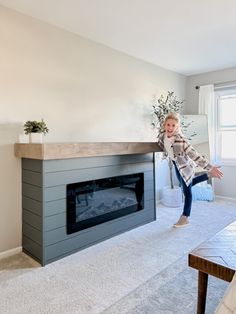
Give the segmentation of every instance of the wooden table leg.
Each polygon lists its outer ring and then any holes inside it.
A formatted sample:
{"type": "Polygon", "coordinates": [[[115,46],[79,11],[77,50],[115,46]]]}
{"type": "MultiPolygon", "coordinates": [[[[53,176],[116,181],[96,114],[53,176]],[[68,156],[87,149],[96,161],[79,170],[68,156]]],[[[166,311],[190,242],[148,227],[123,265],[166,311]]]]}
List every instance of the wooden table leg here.
{"type": "Polygon", "coordinates": [[[208,274],[204,273],[200,271],[199,270],[198,277],[198,299],[197,310],[197,314],[204,314],[205,312],[206,300],[207,290],[208,278],[208,274]]]}

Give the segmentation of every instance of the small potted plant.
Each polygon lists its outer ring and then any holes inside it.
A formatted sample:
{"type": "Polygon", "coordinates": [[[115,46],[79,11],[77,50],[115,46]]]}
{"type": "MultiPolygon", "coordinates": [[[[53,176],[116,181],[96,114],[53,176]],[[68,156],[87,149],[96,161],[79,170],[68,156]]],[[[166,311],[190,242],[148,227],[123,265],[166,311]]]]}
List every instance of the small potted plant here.
{"type": "Polygon", "coordinates": [[[46,135],[47,132],[48,134],[49,129],[48,129],[46,124],[44,120],[42,118],[41,121],[27,121],[24,125],[24,132],[25,134],[29,134],[29,142],[32,143],[42,143],[42,135],[46,135]]]}

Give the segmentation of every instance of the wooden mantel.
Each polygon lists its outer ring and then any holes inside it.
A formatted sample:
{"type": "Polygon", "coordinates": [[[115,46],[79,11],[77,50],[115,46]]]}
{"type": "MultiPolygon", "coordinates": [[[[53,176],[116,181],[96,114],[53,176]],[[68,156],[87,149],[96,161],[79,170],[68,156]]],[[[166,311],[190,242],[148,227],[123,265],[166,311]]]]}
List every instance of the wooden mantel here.
{"type": "Polygon", "coordinates": [[[25,158],[43,160],[62,159],[84,157],[98,156],[115,155],[136,154],[140,154],[154,152],[160,152],[161,150],[157,143],[153,142],[79,142],[77,143],[52,143],[34,144],[16,143],[14,149],[15,147],[15,156],[21,158],[25,158]]]}

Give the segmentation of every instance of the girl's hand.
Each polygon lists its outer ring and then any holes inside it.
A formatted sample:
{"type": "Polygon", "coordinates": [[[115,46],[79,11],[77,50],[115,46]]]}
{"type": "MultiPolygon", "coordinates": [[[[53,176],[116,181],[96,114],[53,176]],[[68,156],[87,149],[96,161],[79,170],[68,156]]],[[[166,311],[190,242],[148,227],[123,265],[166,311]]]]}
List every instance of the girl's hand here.
{"type": "Polygon", "coordinates": [[[209,172],[209,178],[215,177],[216,178],[221,179],[223,177],[223,173],[222,172],[219,168],[221,167],[219,166],[213,166],[211,170],[209,172]]]}

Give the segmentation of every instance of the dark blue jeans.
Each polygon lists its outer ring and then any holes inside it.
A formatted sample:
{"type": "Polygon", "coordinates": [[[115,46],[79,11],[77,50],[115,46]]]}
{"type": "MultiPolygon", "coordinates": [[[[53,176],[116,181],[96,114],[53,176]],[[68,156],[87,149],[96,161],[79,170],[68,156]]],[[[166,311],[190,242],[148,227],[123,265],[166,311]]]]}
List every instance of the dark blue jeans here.
{"type": "Polygon", "coordinates": [[[194,177],[191,183],[187,186],[180,173],[177,167],[175,162],[173,161],[174,166],[176,173],[178,179],[182,188],[183,193],[185,197],[184,202],[183,215],[189,217],[191,212],[192,202],[192,186],[201,182],[208,180],[208,176],[207,173],[194,177]]]}

